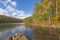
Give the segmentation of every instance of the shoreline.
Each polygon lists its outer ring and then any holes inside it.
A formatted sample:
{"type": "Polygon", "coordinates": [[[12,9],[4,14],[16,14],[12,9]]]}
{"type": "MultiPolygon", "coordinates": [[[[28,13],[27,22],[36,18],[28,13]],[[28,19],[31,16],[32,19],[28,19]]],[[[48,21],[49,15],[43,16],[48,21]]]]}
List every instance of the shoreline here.
{"type": "Polygon", "coordinates": [[[58,24],[33,24],[35,23],[29,24],[29,23],[25,25],[30,26],[36,26],[34,27],[38,26],[47,27],[59,28],[60,28],[60,25],[58,24]]]}

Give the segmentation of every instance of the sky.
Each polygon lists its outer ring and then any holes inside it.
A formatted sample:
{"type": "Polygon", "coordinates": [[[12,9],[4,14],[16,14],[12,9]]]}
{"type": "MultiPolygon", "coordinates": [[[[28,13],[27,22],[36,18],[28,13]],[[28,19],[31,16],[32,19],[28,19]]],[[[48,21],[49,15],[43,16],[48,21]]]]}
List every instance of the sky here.
{"type": "Polygon", "coordinates": [[[32,15],[35,4],[35,2],[40,2],[40,0],[0,0],[0,15],[4,15],[16,18],[23,19],[32,15]]]}

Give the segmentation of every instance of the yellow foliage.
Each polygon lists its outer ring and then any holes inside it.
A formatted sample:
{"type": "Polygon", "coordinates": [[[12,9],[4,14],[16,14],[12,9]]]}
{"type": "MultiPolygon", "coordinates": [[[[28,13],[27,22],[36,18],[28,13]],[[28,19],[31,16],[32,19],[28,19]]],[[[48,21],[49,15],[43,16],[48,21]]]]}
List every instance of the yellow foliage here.
{"type": "Polygon", "coordinates": [[[57,16],[53,18],[53,21],[58,21],[58,16],[57,16]]]}

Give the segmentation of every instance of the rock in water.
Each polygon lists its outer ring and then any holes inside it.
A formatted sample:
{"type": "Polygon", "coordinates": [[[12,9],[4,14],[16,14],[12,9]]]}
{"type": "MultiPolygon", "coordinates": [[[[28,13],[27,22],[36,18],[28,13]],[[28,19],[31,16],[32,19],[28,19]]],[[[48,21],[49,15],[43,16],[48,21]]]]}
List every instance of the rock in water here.
{"type": "Polygon", "coordinates": [[[28,40],[28,39],[25,35],[16,33],[17,34],[15,34],[8,39],[9,40],[28,40]]]}

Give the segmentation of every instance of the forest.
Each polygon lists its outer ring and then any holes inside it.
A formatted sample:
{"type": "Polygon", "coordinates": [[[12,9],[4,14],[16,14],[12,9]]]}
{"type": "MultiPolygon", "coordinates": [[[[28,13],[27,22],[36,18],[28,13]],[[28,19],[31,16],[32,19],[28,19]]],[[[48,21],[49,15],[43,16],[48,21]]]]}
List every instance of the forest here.
{"type": "Polygon", "coordinates": [[[7,16],[1,15],[0,16],[0,23],[17,23],[22,22],[22,19],[19,19],[7,16]]]}
{"type": "MultiPolygon", "coordinates": [[[[26,18],[22,20],[22,19],[13,18],[8,16],[4,16],[0,15],[0,23],[15,23],[23,22],[26,23],[22,26],[21,27],[23,27],[23,30],[26,26],[26,29],[29,28],[31,28],[33,32],[34,38],[33,36],[33,40],[60,40],[60,0],[42,0],[39,2],[35,2],[35,5],[33,11],[32,16],[26,18]],[[25,24],[25,27],[24,26],[25,24]]],[[[28,34],[27,32],[29,32],[29,34],[31,33],[28,31],[25,32],[28,34]]],[[[19,28],[21,28],[19,27],[17,28],[20,30],[19,28]]],[[[30,37],[31,35],[28,36],[30,37]]],[[[10,26],[9,24],[8,26],[10,26]]],[[[3,25],[4,24],[2,24],[2,25],[3,25]]],[[[20,24],[19,23],[19,25],[20,25],[20,24]]],[[[12,26],[13,26],[13,25],[12,24],[12,26]]],[[[15,26],[16,26],[16,25],[15,24],[15,26]]],[[[8,27],[7,26],[7,28],[8,28],[8,27]]],[[[29,30],[30,30],[31,29],[29,29],[29,30]]],[[[18,31],[18,32],[19,32],[20,31],[18,31]]],[[[24,32],[23,31],[23,33],[24,33],[24,32]]],[[[25,31],[25,30],[24,30],[24,31],[25,31]]]]}
{"type": "MultiPolygon", "coordinates": [[[[36,2],[35,5],[32,16],[28,17],[29,18],[24,19],[24,22],[27,24],[30,24],[30,28],[31,28],[35,29],[33,31],[35,35],[35,36],[34,40],[60,40],[60,0],[41,0],[40,2],[36,2]]],[[[27,25],[27,26],[28,26],[29,25],[27,25]]]]}
{"type": "Polygon", "coordinates": [[[25,19],[24,20],[25,23],[31,23],[35,25],[42,25],[40,24],[45,25],[59,25],[60,23],[60,0],[41,0],[40,2],[36,2],[35,5],[32,16],[25,19]]]}
{"type": "Polygon", "coordinates": [[[29,24],[25,26],[32,28],[35,36],[34,40],[60,40],[60,0],[41,0],[40,2],[36,2],[35,5],[32,16],[29,17],[24,19],[24,22],[27,24],[29,24]],[[29,25],[30,25],[30,26],[29,27],[29,25]]]}

